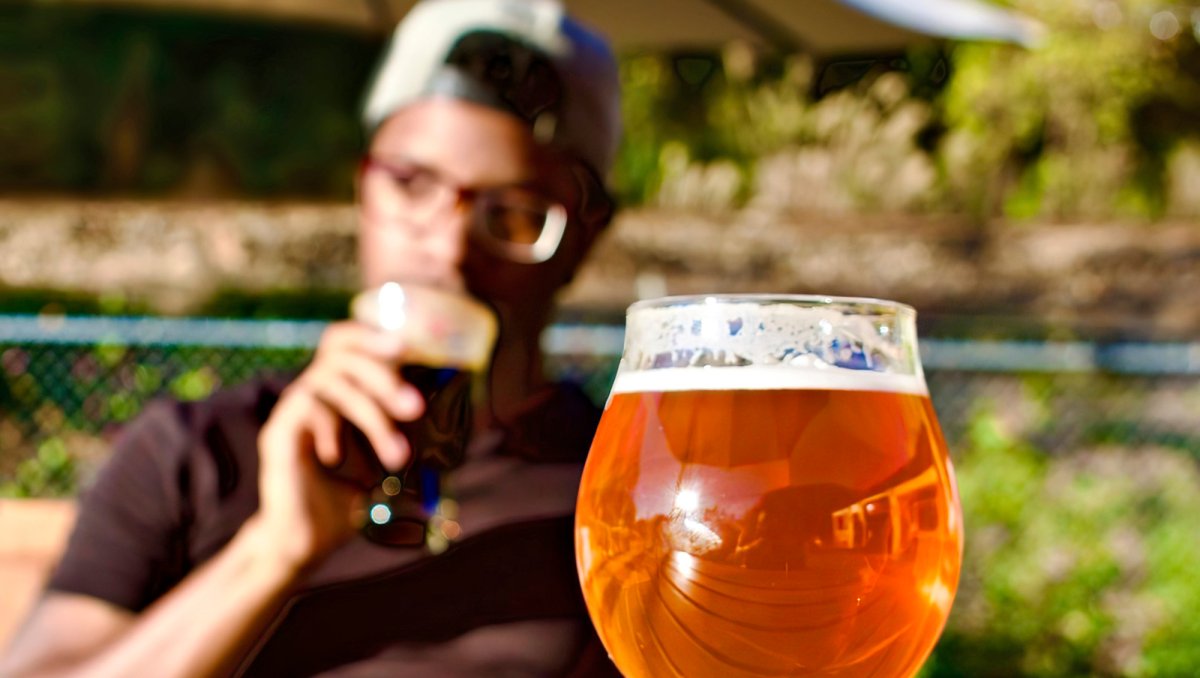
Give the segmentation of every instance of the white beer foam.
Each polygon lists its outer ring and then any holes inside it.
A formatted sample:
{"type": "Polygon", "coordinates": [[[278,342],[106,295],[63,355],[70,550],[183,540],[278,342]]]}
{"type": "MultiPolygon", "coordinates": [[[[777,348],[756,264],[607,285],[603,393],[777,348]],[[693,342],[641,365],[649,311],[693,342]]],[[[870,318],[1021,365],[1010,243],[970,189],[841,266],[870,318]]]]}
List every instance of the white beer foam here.
{"type": "Polygon", "coordinates": [[[404,340],[407,359],[412,362],[433,366],[452,366],[484,371],[489,361],[497,335],[497,321],[491,309],[477,300],[456,292],[419,285],[388,282],[378,288],[361,292],[352,299],[351,312],[356,320],[387,332],[398,333],[404,340]]]}
{"type": "Polygon", "coordinates": [[[846,390],[899,393],[927,396],[928,390],[922,374],[912,375],[856,370],[832,367],[817,367],[806,369],[789,367],[752,365],[690,368],[668,368],[619,372],[612,388],[612,394],[647,392],[713,390],[846,390]]]}
{"type": "Polygon", "coordinates": [[[921,372],[916,352],[915,313],[908,307],[887,302],[830,298],[800,298],[800,303],[787,303],[787,297],[730,299],[716,296],[681,305],[632,307],[627,319],[625,367],[632,370],[709,366],[802,366],[849,367],[843,362],[865,362],[866,371],[913,375],[921,372]]]}

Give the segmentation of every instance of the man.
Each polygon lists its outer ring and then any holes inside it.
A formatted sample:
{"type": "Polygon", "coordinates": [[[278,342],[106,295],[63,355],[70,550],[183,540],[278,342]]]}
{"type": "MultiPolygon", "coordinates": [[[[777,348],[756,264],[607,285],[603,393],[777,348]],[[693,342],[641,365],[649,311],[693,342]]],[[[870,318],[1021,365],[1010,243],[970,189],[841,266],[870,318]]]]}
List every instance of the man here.
{"type": "Polygon", "coordinates": [[[501,323],[485,415],[479,418],[466,462],[442,482],[453,502],[442,502],[450,547],[437,555],[427,546],[389,547],[368,542],[358,533],[364,488],[331,472],[357,450],[347,449],[346,421],[362,431],[384,467],[400,470],[415,454],[393,423],[420,418],[425,404],[419,392],[398,377],[407,348],[394,337],[353,322],[335,323],[324,333],[311,364],[291,383],[255,382],[198,404],[158,403],[127,429],[113,459],[80,505],[79,521],[63,560],[0,669],[0,675],[178,676],[241,673],[256,675],[576,675],[613,671],[596,643],[582,606],[573,565],[571,518],[579,472],[598,414],[578,391],[544,382],[538,344],[557,290],[567,283],[612,213],[603,185],[619,133],[615,66],[605,43],[566,17],[556,3],[537,0],[433,0],[415,8],[396,32],[365,108],[371,144],[360,175],[360,258],[365,286],[398,280],[468,291],[494,308],[501,323]],[[541,237],[565,213],[565,229],[541,237]]]}

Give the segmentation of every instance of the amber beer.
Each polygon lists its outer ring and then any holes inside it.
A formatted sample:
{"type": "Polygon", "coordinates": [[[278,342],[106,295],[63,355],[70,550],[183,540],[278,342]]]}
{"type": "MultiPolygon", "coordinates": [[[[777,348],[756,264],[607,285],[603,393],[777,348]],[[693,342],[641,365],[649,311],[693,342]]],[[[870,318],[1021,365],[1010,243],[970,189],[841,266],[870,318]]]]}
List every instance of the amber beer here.
{"type": "MultiPolygon", "coordinates": [[[[732,364],[628,370],[629,344],[582,480],[576,525],[578,566],[589,611],[605,645],[620,670],[628,677],[808,675],[833,676],[913,676],[943,629],[958,581],[962,535],[956,494],[946,451],[918,366],[907,374],[842,368],[819,361],[758,365],[740,355],[732,364]]],[[[650,352],[652,366],[675,354],[694,364],[696,350],[650,352]]]]}

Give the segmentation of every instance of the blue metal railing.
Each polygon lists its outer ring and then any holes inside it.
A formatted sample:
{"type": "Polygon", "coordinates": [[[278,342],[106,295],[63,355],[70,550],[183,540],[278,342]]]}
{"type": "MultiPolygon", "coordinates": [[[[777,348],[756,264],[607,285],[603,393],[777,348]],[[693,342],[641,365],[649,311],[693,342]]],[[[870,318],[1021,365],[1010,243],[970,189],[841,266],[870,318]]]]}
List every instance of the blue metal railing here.
{"type": "MultiPolygon", "coordinates": [[[[203,318],[102,317],[47,315],[0,315],[0,344],[111,344],[127,346],[174,346],[252,348],[314,348],[326,324],[318,321],[209,319],[203,318]]],[[[992,372],[1107,373],[1137,375],[1200,375],[1200,343],[1106,343],[1083,341],[1059,342],[922,339],[920,348],[925,369],[992,372]]],[[[618,356],[622,350],[623,327],[607,325],[559,325],[551,326],[543,337],[543,347],[549,355],[618,356]]]]}

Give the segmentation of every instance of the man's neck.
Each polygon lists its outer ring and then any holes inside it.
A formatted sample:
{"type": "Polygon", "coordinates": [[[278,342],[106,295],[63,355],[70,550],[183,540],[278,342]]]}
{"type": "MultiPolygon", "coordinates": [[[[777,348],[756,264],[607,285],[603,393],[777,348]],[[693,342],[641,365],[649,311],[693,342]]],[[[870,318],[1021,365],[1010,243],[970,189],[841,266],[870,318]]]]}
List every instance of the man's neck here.
{"type": "Polygon", "coordinates": [[[489,394],[492,414],[502,422],[510,420],[530,398],[544,388],[548,383],[543,371],[543,359],[540,343],[548,312],[532,313],[527,309],[523,312],[503,308],[498,310],[501,328],[495,357],[491,370],[489,394]]]}

